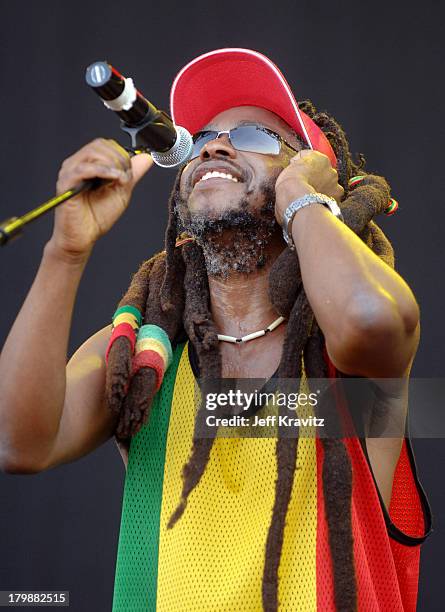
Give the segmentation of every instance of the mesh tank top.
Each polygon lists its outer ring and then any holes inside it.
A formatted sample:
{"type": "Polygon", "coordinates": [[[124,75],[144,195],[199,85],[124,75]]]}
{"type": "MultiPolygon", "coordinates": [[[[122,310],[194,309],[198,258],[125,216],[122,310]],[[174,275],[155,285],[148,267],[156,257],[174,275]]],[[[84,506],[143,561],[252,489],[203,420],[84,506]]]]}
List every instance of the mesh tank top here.
{"type": "MultiPolygon", "coordinates": [[[[154,400],[149,420],[131,441],[125,484],[114,589],[113,612],[262,612],[261,588],[265,545],[272,512],[276,474],[275,438],[216,438],[205,473],[190,496],[186,510],[173,529],[167,529],[168,520],[179,502],[182,488],[181,469],[189,458],[194,428],[194,376],[186,343],[181,343],[174,349],[174,359],[154,400]]],[[[430,531],[431,521],[428,503],[418,480],[409,439],[405,439],[395,473],[391,502],[388,514],[379,496],[366,453],[366,447],[356,438],[344,439],[353,470],[352,520],[356,580],[359,612],[415,612],[417,598],[420,546],[430,531]]],[[[287,517],[279,573],[279,612],[335,612],[332,570],[321,478],[323,447],[317,438],[300,438],[297,459],[299,468],[296,472],[287,517]]],[[[330,375],[336,375],[330,363],[330,375]]]]}

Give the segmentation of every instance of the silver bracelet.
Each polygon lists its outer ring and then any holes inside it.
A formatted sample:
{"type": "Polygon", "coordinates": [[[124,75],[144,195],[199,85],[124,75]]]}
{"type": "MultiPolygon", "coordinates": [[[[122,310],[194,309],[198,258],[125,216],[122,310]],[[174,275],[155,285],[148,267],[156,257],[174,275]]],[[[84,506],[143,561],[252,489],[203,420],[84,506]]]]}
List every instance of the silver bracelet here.
{"type": "Polygon", "coordinates": [[[292,223],[296,213],[302,208],[316,203],[321,204],[327,208],[338,218],[344,223],[344,220],[340,209],[335,199],[321,193],[309,193],[290,203],[286,209],[283,216],[283,236],[288,246],[291,250],[295,250],[295,245],[291,234],[292,223]]]}

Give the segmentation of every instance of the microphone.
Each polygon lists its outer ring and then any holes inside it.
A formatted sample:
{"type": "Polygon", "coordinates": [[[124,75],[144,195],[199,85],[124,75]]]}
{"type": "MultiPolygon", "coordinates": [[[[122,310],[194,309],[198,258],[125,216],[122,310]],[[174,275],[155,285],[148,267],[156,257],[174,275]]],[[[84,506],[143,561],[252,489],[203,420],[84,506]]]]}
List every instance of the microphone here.
{"type": "Polygon", "coordinates": [[[182,165],[188,161],[191,155],[193,143],[190,133],[183,127],[174,125],[170,117],[163,111],[159,110],[136,89],[131,78],[125,78],[111,65],[103,61],[99,61],[90,65],[86,70],[86,82],[102,100],[105,106],[116,113],[122,120],[121,125],[122,129],[131,135],[133,148],[144,148],[149,150],[154,161],[158,165],[165,168],[171,168],[182,165]]]}

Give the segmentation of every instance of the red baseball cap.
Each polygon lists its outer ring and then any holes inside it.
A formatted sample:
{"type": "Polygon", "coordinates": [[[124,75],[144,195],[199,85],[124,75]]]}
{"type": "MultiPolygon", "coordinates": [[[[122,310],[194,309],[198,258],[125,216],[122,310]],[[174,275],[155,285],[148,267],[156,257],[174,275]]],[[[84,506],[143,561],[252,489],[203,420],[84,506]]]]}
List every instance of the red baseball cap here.
{"type": "Polygon", "coordinates": [[[333,167],[338,163],[331,145],[322,130],[304,113],[300,109],[288,83],[276,65],[264,55],[256,51],[242,48],[222,48],[202,55],[191,61],[180,70],[173,83],[170,95],[170,108],[174,123],[185,128],[192,134],[200,130],[216,115],[230,108],[245,105],[261,107],[274,113],[284,120],[311,148],[327,155],[333,167]]]}

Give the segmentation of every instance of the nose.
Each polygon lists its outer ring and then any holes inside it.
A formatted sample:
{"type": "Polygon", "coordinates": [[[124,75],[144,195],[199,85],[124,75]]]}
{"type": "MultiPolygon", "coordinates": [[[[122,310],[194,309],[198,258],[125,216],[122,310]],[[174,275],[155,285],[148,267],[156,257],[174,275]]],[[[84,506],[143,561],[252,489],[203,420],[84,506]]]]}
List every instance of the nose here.
{"type": "Polygon", "coordinates": [[[206,143],[202,148],[200,152],[200,158],[202,161],[207,160],[213,157],[221,156],[225,156],[231,158],[236,158],[237,152],[232,145],[227,134],[224,134],[206,143]]]}

